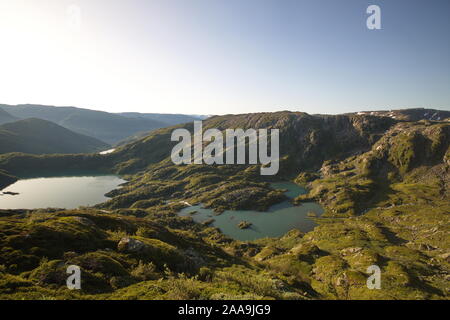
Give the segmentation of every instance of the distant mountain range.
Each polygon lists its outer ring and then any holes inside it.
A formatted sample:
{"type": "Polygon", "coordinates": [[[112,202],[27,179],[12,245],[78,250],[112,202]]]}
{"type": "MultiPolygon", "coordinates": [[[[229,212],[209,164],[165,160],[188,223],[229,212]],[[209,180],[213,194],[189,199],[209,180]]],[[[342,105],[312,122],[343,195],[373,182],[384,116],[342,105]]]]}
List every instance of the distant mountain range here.
{"type": "Polygon", "coordinates": [[[0,105],[0,124],[21,119],[36,118],[53,122],[61,126],[77,133],[93,137],[109,144],[113,145],[122,140],[141,132],[147,132],[176,124],[185,123],[202,118],[188,115],[176,114],[126,113],[118,114],[92,110],[73,107],[59,107],[39,105],[19,105],[15,106],[7,105],[0,105]]]}
{"type": "Polygon", "coordinates": [[[208,116],[197,115],[199,116],[180,114],[170,114],[150,113],[146,113],[129,112],[125,113],[119,113],[119,115],[124,116],[130,118],[145,119],[149,119],[159,121],[165,123],[169,125],[174,125],[184,123],[205,119],[208,116]]]}
{"type": "Polygon", "coordinates": [[[405,121],[410,121],[431,120],[438,121],[443,120],[450,117],[450,111],[430,109],[418,108],[414,108],[410,109],[393,110],[385,111],[365,111],[352,114],[365,115],[369,115],[378,116],[389,117],[393,119],[405,121]]]}
{"type": "Polygon", "coordinates": [[[87,153],[105,150],[111,146],[97,139],[73,132],[52,122],[35,118],[21,120],[14,122],[4,124],[0,126],[0,153],[20,152],[24,153],[37,154],[66,153],[87,153]]]}

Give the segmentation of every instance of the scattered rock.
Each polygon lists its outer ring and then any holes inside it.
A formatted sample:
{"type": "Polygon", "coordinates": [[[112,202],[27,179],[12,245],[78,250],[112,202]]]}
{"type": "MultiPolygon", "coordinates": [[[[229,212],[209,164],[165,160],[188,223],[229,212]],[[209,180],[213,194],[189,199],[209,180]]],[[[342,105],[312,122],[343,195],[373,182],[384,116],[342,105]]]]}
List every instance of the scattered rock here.
{"type": "Polygon", "coordinates": [[[449,252],[442,254],[438,256],[440,258],[446,260],[449,264],[450,262],[450,252],[449,252]]]}
{"type": "Polygon", "coordinates": [[[118,245],[118,249],[119,251],[132,252],[140,252],[144,250],[147,246],[142,241],[138,240],[128,237],[124,237],[119,241],[118,245]]]}
{"type": "Polygon", "coordinates": [[[349,248],[346,248],[341,250],[340,252],[342,256],[346,256],[350,254],[354,254],[359,252],[363,250],[363,248],[359,247],[353,247],[349,248]]]}
{"type": "Polygon", "coordinates": [[[337,287],[338,286],[347,286],[348,284],[348,280],[347,275],[345,272],[337,278],[335,283],[337,287]]]}
{"type": "Polygon", "coordinates": [[[208,226],[212,224],[215,220],[216,219],[211,219],[213,218],[209,219],[208,219],[202,222],[203,225],[208,226]]]}
{"type": "Polygon", "coordinates": [[[87,218],[83,217],[74,217],[75,220],[80,223],[86,226],[93,227],[95,226],[95,223],[91,220],[87,218]]]}
{"type": "Polygon", "coordinates": [[[419,250],[426,251],[431,251],[436,249],[436,248],[430,245],[426,244],[419,244],[419,250]]]}

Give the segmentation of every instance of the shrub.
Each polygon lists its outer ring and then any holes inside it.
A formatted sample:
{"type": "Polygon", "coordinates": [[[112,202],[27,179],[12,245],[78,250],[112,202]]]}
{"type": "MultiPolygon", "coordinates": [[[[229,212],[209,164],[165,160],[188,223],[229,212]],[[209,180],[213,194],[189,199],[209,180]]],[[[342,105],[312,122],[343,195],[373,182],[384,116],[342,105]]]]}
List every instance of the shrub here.
{"type": "Polygon", "coordinates": [[[139,260],[139,264],[131,271],[131,275],[134,277],[143,281],[160,279],[159,278],[161,277],[159,273],[156,271],[156,267],[155,266],[152,262],[148,263],[145,263],[139,260]]]}

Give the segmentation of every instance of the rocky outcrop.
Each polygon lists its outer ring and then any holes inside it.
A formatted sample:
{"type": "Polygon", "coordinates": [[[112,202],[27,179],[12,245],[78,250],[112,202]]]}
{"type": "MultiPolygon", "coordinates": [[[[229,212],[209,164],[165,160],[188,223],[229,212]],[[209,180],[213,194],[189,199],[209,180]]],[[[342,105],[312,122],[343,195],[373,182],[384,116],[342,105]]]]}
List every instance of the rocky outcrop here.
{"type": "Polygon", "coordinates": [[[124,237],[119,241],[118,246],[118,250],[122,252],[126,252],[133,253],[141,252],[148,248],[142,241],[129,237],[124,237]]]}

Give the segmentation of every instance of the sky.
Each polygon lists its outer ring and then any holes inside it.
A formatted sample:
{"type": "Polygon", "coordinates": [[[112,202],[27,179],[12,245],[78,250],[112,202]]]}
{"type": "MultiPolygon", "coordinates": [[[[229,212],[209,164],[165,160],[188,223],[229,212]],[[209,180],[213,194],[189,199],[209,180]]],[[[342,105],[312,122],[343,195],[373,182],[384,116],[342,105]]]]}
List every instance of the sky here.
{"type": "Polygon", "coordinates": [[[81,107],[112,112],[132,112],[202,114],[226,114],[285,110],[334,114],[349,112],[420,107],[450,110],[450,0],[152,0],[0,0],[0,104],[38,104],[81,107]],[[369,5],[378,5],[381,10],[381,30],[369,30],[365,22],[369,16],[366,11],[369,5]]]}

